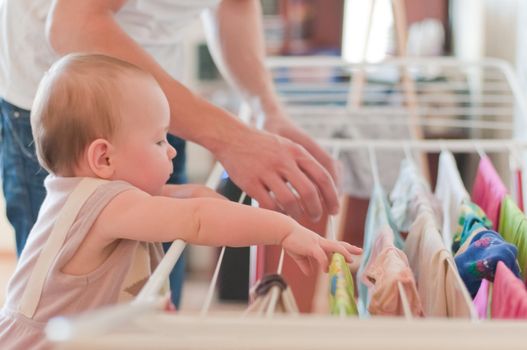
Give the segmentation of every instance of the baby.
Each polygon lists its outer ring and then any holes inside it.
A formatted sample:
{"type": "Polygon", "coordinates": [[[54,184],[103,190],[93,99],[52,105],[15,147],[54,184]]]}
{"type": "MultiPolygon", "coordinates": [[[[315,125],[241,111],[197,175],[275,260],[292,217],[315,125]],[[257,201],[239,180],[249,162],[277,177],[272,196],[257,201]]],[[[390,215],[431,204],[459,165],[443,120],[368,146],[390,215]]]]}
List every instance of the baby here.
{"type": "Polygon", "coordinates": [[[360,254],[360,249],[343,242],[328,241],[283,214],[230,202],[203,186],[191,185],[164,185],[172,171],[171,159],[177,155],[166,139],[169,123],[169,106],[164,94],[154,78],[135,66],[117,59],[100,55],[73,54],[59,60],[43,78],[36,95],[31,121],[39,161],[51,174],[45,181],[47,195],[8,288],[7,301],[0,315],[0,347],[23,349],[48,346],[42,333],[46,322],[56,315],[70,315],[108,305],[136,295],[162,257],[160,242],[181,239],[192,244],[218,246],[244,246],[258,244],[279,244],[291,255],[305,274],[315,260],[326,270],[330,253],[339,252],[351,262],[351,254],[360,254]]]}

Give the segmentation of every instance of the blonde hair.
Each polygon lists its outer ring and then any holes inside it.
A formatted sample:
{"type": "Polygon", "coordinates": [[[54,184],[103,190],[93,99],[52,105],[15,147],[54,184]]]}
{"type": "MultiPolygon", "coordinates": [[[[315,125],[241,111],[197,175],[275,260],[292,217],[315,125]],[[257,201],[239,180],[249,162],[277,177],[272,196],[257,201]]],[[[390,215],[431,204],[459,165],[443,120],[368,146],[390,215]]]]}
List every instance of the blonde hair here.
{"type": "Polygon", "coordinates": [[[110,139],[120,121],[120,112],[118,107],[120,98],[119,89],[122,77],[132,74],[139,74],[153,79],[150,75],[134,65],[115,58],[98,54],[70,54],[57,61],[44,76],[38,88],[31,113],[31,125],[38,159],[41,165],[50,172],[65,175],[71,175],[82,154],[91,142],[99,138],[110,139]]]}

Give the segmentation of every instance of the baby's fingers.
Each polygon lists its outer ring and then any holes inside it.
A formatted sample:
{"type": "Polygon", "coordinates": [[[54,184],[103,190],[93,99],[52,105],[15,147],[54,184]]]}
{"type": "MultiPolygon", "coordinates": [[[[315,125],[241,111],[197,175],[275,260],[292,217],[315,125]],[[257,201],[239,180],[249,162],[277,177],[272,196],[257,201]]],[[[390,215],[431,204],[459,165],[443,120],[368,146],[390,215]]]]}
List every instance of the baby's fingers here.
{"type": "Polygon", "coordinates": [[[363,251],[361,249],[353,246],[345,242],[329,241],[325,240],[322,246],[325,251],[329,254],[335,253],[339,253],[344,256],[347,262],[353,262],[353,254],[359,254],[363,251]]]}
{"type": "Polygon", "coordinates": [[[320,265],[324,272],[328,272],[328,259],[327,255],[321,246],[316,246],[313,251],[313,256],[317,261],[319,265],[320,265]]]}
{"type": "Polygon", "coordinates": [[[311,271],[311,268],[310,264],[309,259],[302,258],[300,259],[296,259],[296,262],[301,271],[304,275],[309,275],[311,271]]]}
{"type": "Polygon", "coordinates": [[[362,248],[357,247],[348,243],[349,242],[345,242],[339,241],[341,242],[337,242],[342,246],[349,252],[354,255],[358,255],[362,254],[362,248]]]}
{"type": "Polygon", "coordinates": [[[357,247],[346,242],[340,241],[339,243],[345,247],[347,251],[354,255],[358,255],[362,254],[363,251],[362,248],[357,247]]]}

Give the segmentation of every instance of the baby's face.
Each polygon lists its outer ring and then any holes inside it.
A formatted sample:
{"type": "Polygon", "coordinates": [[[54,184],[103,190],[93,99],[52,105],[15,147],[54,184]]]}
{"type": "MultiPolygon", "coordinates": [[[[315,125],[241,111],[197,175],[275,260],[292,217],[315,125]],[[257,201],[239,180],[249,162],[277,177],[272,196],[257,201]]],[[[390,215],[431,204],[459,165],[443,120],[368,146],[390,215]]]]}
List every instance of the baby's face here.
{"type": "Polygon", "coordinates": [[[158,84],[152,79],[136,76],[124,78],[121,91],[121,120],[112,141],[114,148],[115,175],[113,180],[124,180],[144,191],[153,195],[159,195],[173,170],[172,161],[176,154],[175,149],[169,145],[166,138],[170,119],[169,106],[165,96],[158,84]]]}

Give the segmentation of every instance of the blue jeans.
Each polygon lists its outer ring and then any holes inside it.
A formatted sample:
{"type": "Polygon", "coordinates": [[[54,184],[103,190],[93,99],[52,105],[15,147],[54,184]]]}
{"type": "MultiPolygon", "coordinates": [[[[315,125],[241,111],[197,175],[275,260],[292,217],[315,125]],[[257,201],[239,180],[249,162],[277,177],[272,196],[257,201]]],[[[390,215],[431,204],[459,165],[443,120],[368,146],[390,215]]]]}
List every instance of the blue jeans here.
{"type": "Polygon", "coordinates": [[[47,173],[40,165],[36,157],[29,116],[29,111],[19,108],[0,99],[0,162],[3,190],[5,196],[7,217],[15,231],[17,255],[20,255],[24,247],[30,231],[37,218],[40,207],[46,194],[43,183],[47,173]]]}
{"type": "MultiPolygon", "coordinates": [[[[15,231],[17,255],[20,255],[25,245],[28,235],[38,216],[38,212],[46,194],[43,182],[48,173],[40,165],[36,157],[29,116],[30,111],[19,108],[0,98],[0,164],[3,188],[6,204],[6,213],[8,219],[15,231]]],[[[173,161],[174,171],[168,182],[180,184],[187,182],[185,163],[186,158],[184,141],[169,134],[168,140],[177,150],[177,156],[173,161]]],[[[170,284],[172,292],[172,300],[175,305],[179,305],[184,276],[186,257],[185,251],[170,275],[170,284]]],[[[165,250],[169,248],[170,242],[163,245],[165,250]]]]}

